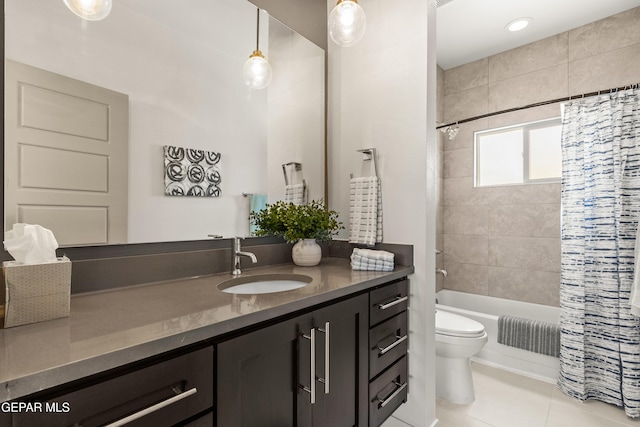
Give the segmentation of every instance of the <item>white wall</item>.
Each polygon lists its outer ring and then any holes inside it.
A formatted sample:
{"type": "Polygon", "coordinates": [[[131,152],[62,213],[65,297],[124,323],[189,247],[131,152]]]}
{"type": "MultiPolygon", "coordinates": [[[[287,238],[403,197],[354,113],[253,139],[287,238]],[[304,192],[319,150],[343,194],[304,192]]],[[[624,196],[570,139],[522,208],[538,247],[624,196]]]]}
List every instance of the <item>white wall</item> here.
{"type": "Polygon", "coordinates": [[[310,41],[276,21],[270,25],[269,38],[269,57],[273,72],[273,78],[268,90],[268,193],[270,203],[284,199],[285,182],[281,165],[292,162],[302,163],[302,170],[294,173],[291,167],[287,168],[290,184],[299,183],[304,178],[307,184],[309,200],[317,200],[324,197],[324,176],[325,112],[324,108],[325,88],[325,51],[310,41]]]}
{"type": "MultiPolygon", "coordinates": [[[[384,242],[413,244],[416,273],[410,277],[410,378],[409,401],[393,415],[413,426],[430,426],[435,420],[435,338],[434,334],[436,165],[435,116],[436,67],[435,60],[435,10],[427,2],[419,0],[360,0],[360,4],[367,14],[367,31],[363,40],[354,47],[340,48],[329,41],[329,134],[329,207],[342,213],[341,220],[348,224],[348,207],[349,173],[360,174],[362,156],[356,149],[374,147],[378,152],[378,169],[382,184],[384,242]]],[[[327,0],[329,11],[336,1],[327,0]]]]}
{"type": "MultiPolygon", "coordinates": [[[[254,91],[245,86],[242,77],[242,66],[255,47],[256,9],[251,3],[234,0],[190,0],[190,8],[177,8],[175,3],[152,0],[115,1],[111,15],[104,21],[86,22],[72,14],[61,1],[25,0],[7,0],[5,4],[6,16],[6,57],[129,95],[130,103],[129,194],[129,242],[206,239],[208,232],[225,235],[248,234],[248,199],[241,197],[242,191],[262,193],[267,192],[266,91],[254,91]],[[222,198],[169,197],[164,195],[163,145],[173,145],[222,152],[222,198]],[[171,25],[162,21],[162,8],[170,8],[171,25]],[[149,17],[148,12],[158,12],[155,17],[149,17]]],[[[261,30],[267,30],[265,18],[261,23],[261,30]]]]}

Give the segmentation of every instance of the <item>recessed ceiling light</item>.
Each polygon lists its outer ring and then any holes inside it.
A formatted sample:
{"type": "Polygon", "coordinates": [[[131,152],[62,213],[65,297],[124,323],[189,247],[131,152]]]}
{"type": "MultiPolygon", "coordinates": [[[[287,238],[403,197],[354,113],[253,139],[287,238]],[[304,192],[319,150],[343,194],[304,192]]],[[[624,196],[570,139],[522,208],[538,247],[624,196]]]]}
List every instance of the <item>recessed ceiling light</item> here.
{"type": "Polygon", "coordinates": [[[522,17],[524,18],[519,18],[512,21],[505,26],[505,28],[509,31],[514,32],[522,30],[528,26],[533,20],[532,18],[526,17],[522,17]]]}

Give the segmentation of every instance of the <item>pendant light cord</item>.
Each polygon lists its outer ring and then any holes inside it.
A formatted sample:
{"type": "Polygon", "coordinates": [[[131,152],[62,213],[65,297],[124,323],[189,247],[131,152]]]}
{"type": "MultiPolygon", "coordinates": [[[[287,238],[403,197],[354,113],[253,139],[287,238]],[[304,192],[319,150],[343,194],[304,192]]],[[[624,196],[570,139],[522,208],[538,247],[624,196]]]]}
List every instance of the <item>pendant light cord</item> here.
{"type": "Polygon", "coordinates": [[[259,41],[260,23],[260,10],[261,9],[257,8],[257,25],[256,44],[256,50],[259,50],[259,41]]]}

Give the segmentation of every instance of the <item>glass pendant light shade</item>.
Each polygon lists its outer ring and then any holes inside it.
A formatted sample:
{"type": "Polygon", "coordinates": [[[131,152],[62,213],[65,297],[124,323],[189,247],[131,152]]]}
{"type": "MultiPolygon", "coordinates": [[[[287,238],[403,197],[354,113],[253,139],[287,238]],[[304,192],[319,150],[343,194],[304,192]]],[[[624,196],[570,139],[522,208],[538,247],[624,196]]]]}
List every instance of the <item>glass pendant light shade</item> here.
{"type": "Polygon", "coordinates": [[[255,50],[245,63],[243,69],[243,73],[246,85],[254,89],[262,89],[268,86],[272,78],[272,70],[269,63],[259,50],[255,50]]]}
{"type": "Polygon", "coordinates": [[[260,10],[258,7],[257,11],[256,48],[245,63],[243,69],[243,74],[245,82],[248,86],[254,89],[262,89],[266,87],[270,84],[272,77],[272,70],[268,61],[259,49],[260,23],[260,10]]]}
{"type": "Polygon", "coordinates": [[[63,0],[66,6],[74,13],[78,16],[86,20],[90,20],[95,21],[104,19],[110,12],[112,7],[112,0],[63,0]]]}
{"type": "Polygon", "coordinates": [[[358,5],[357,0],[339,0],[329,16],[328,23],[328,29],[330,37],[337,45],[345,47],[352,46],[361,40],[366,30],[366,17],[362,8],[358,5]]]}

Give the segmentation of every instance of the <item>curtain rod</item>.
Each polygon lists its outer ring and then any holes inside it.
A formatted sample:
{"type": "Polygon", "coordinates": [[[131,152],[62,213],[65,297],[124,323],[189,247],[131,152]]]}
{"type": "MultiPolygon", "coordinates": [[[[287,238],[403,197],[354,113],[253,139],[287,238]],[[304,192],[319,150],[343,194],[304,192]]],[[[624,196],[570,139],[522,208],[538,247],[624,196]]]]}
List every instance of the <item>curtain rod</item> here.
{"type": "Polygon", "coordinates": [[[612,93],[615,92],[639,87],[639,84],[634,84],[587,93],[576,95],[535,103],[494,112],[481,115],[450,123],[437,126],[436,129],[445,128],[451,126],[469,122],[498,115],[522,110],[556,103],[569,101],[575,99],[600,95],[600,94],[608,92],[612,93]]]}

